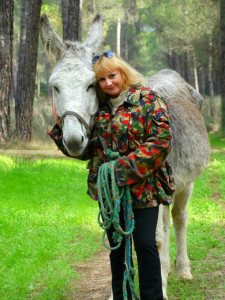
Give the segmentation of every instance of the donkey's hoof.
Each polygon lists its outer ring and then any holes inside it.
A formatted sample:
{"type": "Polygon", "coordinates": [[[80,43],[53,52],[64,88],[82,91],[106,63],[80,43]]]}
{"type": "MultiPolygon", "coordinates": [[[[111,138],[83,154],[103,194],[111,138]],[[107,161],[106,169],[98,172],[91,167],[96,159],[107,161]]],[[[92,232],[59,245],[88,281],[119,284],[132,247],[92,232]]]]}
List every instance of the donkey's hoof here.
{"type": "Polygon", "coordinates": [[[190,270],[186,269],[187,270],[177,271],[177,276],[179,280],[192,280],[193,278],[192,274],[191,274],[190,270]]]}
{"type": "Polygon", "coordinates": [[[175,265],[176,273],[179,280],[189,280],[193,279],[193,277],[191,273],[189,259],[184,260],[176,259],[175,259],[174,263],[175,265]]]}

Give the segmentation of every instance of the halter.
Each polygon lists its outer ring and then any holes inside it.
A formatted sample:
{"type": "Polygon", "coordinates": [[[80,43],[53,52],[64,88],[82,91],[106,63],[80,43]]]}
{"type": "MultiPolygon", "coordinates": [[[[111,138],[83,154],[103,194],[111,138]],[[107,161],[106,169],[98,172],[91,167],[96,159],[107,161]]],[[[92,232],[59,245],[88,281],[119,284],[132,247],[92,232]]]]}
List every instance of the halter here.
{"type": "Polygon", "coordinates": [[[60,118],[61,124],[65,116],[70,115],[72,115],[76,117],[85,128],[87,133],[88,139],[90,139],[93,125],[94,123],[94,116],[96,115],[91,115],[90,123],[88,126],[88,124],[77,112],[71,111],[65,111],[60,118]]]}

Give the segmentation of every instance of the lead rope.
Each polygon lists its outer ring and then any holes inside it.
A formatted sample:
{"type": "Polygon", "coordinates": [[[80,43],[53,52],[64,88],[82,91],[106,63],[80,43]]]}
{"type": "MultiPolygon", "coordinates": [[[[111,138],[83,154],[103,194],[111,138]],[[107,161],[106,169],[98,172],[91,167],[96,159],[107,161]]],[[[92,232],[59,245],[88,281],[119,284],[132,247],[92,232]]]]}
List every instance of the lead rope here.
{"type": "Polygon", "coordinates": [[[129,285],[133,296],[136,300],[140,300],[139,299],[135,291],[135,286],[133,280],[134,274],[135,276],[135,271],[131,264],[131,235],[134,229],[134,217],[132,207],[132,199],[129,186],[120,187],[116,184],[115,175],[115,159],[119,158],[119,153],[108,149],[106,151],[106,155],[110,161],[110,170],[107,163],[105,163],[99,168],[97,182],[98,193],[99,197],[100,209],[98,216],[98,222],[100,227],[104,230],[102,238],[103,244],[106,248],[113,251],[119,248],[124,236],[125,238],[125,267],[123,285],[123,294],[124,300],[128,300],[127,289],[127,281],[129,285]],[[105,240],[105,236],[107,231],[113,224],[115,231],[113,234],[113,239],[116,244],[117,241],[117,245],[114,247],[110,247],[106,244],[105,240]],[[121,228],[120,223],[119,216],[121,204],[123,205],[124,218],[125,222],[125,231],[121,228]]]}

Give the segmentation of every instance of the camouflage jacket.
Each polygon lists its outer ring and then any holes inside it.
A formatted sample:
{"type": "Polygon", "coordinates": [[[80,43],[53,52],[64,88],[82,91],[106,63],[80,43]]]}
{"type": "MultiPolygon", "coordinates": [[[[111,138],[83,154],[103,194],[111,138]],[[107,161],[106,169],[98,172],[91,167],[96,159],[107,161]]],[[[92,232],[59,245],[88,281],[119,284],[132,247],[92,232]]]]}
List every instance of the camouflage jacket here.
{"type": "MultiPolygon", "coordinates": [[[[116,178],[118,186],[130,185],[134,208],[140,208],[157,206],[161,203],[165,205],[171,204],[175,190],[174,180],[172,176],[172,170],[166,158],[171,149],[171,138],[169,118],[167,105],[163,99],[159,97],[157,93],[148,88],[142,87],[130,89],[127,96],[122,105],[118,107],[114,115],[111,114],[111,107],[108,105],[103,106],[99,109],[95,118],[95,130],[94,134],[98,137],[92,144],[88,152],[92,157],[89,162],[88,166],[89,170],[88,181],[88,193],[94,200],[98,200],[97,185],[97,181],[98,169],[103,163],[108,161],[104,153],[103,144],[108,148],[120,152],[120,158],[116,160],[115,171],[116,178]],[[101,140],[105,141],[102,144],[101,140]]],[[[56,134],[50,131],[50,136],[56,141],[54,135],[60,137],[56,143],[61,150],[66,154],[61,142],[60,131],[56,134]]]]}

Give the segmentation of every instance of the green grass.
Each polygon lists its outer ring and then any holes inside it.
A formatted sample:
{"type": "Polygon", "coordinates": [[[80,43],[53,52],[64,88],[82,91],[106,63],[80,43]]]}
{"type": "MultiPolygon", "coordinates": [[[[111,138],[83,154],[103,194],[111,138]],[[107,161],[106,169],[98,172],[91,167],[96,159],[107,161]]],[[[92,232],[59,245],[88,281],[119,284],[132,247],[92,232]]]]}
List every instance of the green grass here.
{"type": "Polygon", "coordinates": [[[68,290],[73,288],[69,283],[78,275],[73,269],[72,264],[89,257],[100,248],[100,235],[96,219],[98,208],[97,204],[86,195],[86,180],[87,176],[86,163],[74,160],[53,160],[55,159],[30,161],[23,159],[0,156],[1,179],[0,184],[0,205],[1,209],[0,220],[0,299],[25,299],[29,298],[42,299],[61,299],[68,290]]]}
{"type": "Polygon", "coordinates": [[[209,134],[210,143],[213,150],[216,150],[225,151],[225,137],[218,134],[209,134]]]}
{"type": "MultiPolygon", "coordinates": [[[[192,272],[194,279],[190,281],[178,281],[173,267],[168,282],[168,293],[169,299],[224,299],[225,295],[225,289],[224,278],[225,274],[224,265],[224,253],[225,239],[224,228],[225,212],[224,208],[225,190],[225,155],[222,153],[216,153],[212,155],[212,160],[204,174],[197,180],[196,180],[192,197],[188,205],[189,218],[187,235],[188,245],[188,252],[191,263],[192,272]]],[[[171,249],[170,247],[171,262],[174,262],[176,248],[173,230],[171,227],[171,249]]]]}

